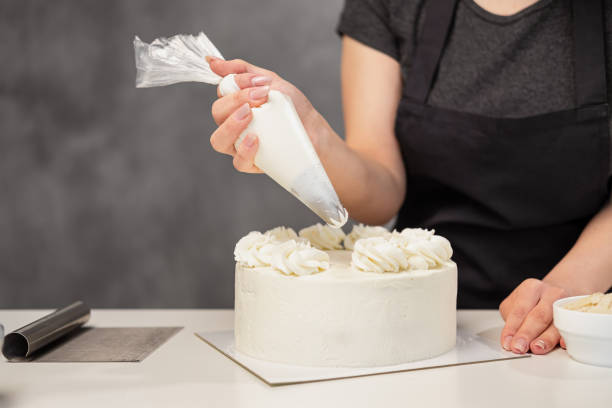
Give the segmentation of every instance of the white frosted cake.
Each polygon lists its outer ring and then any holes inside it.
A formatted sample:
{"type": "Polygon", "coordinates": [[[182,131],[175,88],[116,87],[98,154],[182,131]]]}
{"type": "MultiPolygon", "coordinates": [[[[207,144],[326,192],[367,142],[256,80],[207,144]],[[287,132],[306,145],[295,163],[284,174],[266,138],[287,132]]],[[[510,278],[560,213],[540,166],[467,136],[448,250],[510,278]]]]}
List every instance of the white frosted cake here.
{"type": "Polygon", "coordinates": [[[300,231],[299,237],[292,229],[280,227],[265,233],[252,232],[236,244],[235,319],[235,345],[237,350],[249,356],[268,361],[307,366],[363,367],[393,365],[437,356],[453,348],[456,340],[456,314],[457,266],[450,259],[453,251],[446,239],[426,230],[412,229],[391,233],[383,228],[358,226],[347,237],[341,230],[316,225],[300,231]],[[342,241],[351,249],[343,249],[342,241]]]}

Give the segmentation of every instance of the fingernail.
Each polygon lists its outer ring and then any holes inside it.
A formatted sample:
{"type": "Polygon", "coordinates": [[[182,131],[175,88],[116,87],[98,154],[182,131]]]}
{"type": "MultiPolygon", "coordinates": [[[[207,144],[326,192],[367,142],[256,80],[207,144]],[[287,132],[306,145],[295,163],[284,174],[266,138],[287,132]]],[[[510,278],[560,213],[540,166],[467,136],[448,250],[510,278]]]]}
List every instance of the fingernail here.
{"type": "Polygon", "coordinates": [[[206,59],[208,63],[210,63],[214,61],[220,60],[220,58],[210,55],[206,56],[205,59],[206,59]]]}
{"type": "Polygon", "coordinates": [[[514,342],[514,351],[519,353],[522,354],[526,352],[527,347],[527,343],[524,339],[520,338],[514,342]]]}
{"type": "Polygon", "coordinates": [[[235,119],[240,120],[241,120],[247,117],[250,111],[249,103],[245,103],[236,111],[234,115],[235,119]]]}
{"type": "Polygon", "coordinates": [[[509,351],[510,349],[510,345],[512,341],[513,336],[509,336],[511,335],[507,336],[503,339],[503,343],[502,346],[504,349],[509,351]]]}
{"type": "Polygon", "coordinates": [[[259,86],[266,85],[270,83],[271,83],[271,78],[266,76],[257,76],[253,78],[252,78],[251,82],[253,86],[259,86]]]}
{"type": "Polygon", "coordinates": [[[547,346],[545,342],[541,339],[539,339],[535,341],[533,345],[534,348],[540,351],[542,351],[546,350],[547,346]]]}
{"type": "Polygon", "coordinates": [[[255,139],[254,135],[250,134],[249,134],[245,137],[244,142],[244,143],[247,148],[251,148],[254,145],[255,139]]]}
{"type": "Polygon", "coordinates": [[[267,96],[269,91],[269,86],[263,86],[261,87],[257,87],[250,91],[249,95],[250,99],[254,100],[258,100],[263,98],[267,96]]]}

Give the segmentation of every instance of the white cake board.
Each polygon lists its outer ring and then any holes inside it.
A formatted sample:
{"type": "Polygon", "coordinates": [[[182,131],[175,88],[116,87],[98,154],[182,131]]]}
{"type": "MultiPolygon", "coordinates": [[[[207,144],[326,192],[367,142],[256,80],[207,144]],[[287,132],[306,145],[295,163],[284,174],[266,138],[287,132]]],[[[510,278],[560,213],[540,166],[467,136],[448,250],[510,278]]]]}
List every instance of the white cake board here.
{"type": "Polygon", "coordinates": [[[434,358],[390,366],[363,368],[339,367],[312,367],[282,364],[269,362],[249,357],[237,351],[234,346],[234,330],[195,333],[199,338],[270,386],[276,386],[341,379],[364,376],[461,365],[529,357],[529,354],[517,355],[502,349],[498,342],[489,340],[483,335],[470,333],[460,328],[457,331],[457,340],[456,347],[447,353],[434,358]]]}

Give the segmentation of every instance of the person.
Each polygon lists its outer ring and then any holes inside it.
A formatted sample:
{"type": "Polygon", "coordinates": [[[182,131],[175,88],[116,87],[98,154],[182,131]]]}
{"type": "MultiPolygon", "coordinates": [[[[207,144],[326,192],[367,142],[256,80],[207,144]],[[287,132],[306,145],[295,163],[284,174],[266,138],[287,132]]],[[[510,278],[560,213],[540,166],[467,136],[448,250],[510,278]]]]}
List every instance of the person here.
{"type": "Polygon", "coordinates": [[[343,204],[354,219],[370,224],[384,224],[397,214],[396,228],[415,227],[432,228],[452,242],[459,271],[458,308],[498,308],[505,322],[500,341],[503,348],[518,353],[548,354],[560,341],[560,335],[552,323],[552,303],[559,298],[608,290],[612,284],[612,207],[610,203],[610,119],[607,102],[610,91],[606,78],[612,67],[612,7],[599,0],[513,0],[346,0],[337,30],[342,36],[341,80],[346,136],[342,140],[299,89],[275,73],[240,60],[209,59],[212,70],[223,76],[234,73],[241,92],[216,99],[211,112],[219,127],[210,138],[213,149],[232,156],[235,169],[252,174],[259,171],[252,162],[258,147],[257,135],[249,134],[235,151],[234,142],[252,119],[251,108],[263,104],[271,87],[289,95],[343,204]]]}

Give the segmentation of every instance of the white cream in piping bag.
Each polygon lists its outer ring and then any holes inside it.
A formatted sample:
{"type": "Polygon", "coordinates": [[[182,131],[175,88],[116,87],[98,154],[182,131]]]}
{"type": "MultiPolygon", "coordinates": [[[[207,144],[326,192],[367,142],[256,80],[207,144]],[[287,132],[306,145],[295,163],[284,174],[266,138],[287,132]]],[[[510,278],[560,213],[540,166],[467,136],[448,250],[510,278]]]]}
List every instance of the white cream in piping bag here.
{"type": "MultiPolygon", "coordinates": [[[[252,108],[253,117],[249,125],[236,141],[237,148],[247,133],[255,133],[259,139],[259,147],[254,160],[255,165],[297,198],[332,227],[339,228],[345,224],[348,218],[348,213],[341,203],[319,159],[290,98],[279,91],[271,90],[268,96],[268,101],[259,107],[252,108]]],[[[184,35],[177,35],[167,39],[163,38],[157,39],[150,44],[146,44],[136,37],[134,41],[137,71],[136,87],[164,86],[172,83],[193,81],[219,85],[219,90],[222,95],[227,95],[239,90],[232,74],[222,78],[212,72],[205,59],[208,55],[223,58],[203,32],[196,36],[184,35]]]]}
{"type": "MultiPolygon", "coordinates": [[[[241,134],[235,144],[236,149],[248,133],[256,134],[259,139],[259,147],[254,160],[255,165],[302,202],[332,227],[339,228],[346,223],[348,216],[346,209],[342,205],[319,159],[290,98],[279,91],[271,90],[268,96],[268,101],[261,106],[252,108],[253,117],[249,125],[241,134]]],[[[223,96],[240,90],[235,82],[233,73],[223,78],[218,87],[223,96]]]]}

